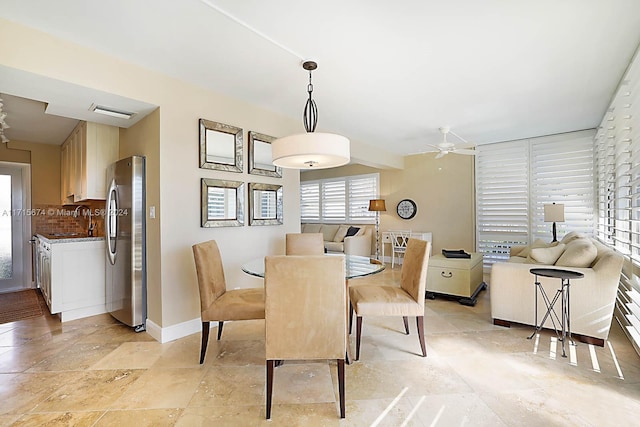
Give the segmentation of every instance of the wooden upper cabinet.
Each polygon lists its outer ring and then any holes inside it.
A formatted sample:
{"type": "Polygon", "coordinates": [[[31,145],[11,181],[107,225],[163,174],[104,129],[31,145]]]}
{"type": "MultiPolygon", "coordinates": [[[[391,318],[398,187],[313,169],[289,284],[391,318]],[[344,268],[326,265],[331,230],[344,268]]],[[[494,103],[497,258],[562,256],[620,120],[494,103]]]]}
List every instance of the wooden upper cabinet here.
{"type": "Polygon", "coordinates": [[[62,145],[61,172],[62,204],[68,204],[90,199],[104,200],[106,196],[106,167],[118,159],[119,137],[119,128],[112,126],[89,122],[81,122],[62,145]]]}

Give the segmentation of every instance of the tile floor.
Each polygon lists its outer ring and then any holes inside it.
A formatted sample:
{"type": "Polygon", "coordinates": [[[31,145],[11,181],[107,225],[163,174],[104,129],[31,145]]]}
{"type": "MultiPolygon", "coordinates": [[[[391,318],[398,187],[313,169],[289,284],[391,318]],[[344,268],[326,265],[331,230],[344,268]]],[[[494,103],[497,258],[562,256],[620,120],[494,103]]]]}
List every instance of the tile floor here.
{"type": "MultiPolygon", "coordinates": [[[[616,426],[636,424],[640,413],[640,359],[615,323],[605,348],[579,343],[572,358],[562,358],[550,332],[542,333],[537,343],[526,339],[531,327],[501,328],[491,324],[489,292],[483,292],[476,307],[466,307],[448,300],[427,300],[425,318],[428,358],[418,357],[419,345],[413,322],[410,336],[404,336],[401,319],[364,318],[361,360],[346,367],[347,419],[338,419],[335,363],[288,363],[276,369],[272,421],[264,421],[265,383],[263,321],[228,322],[221,341],[216,342],[214,327],[204,366],[198,364],[200,334],[161,345],[145,333],[137,334],[104,315],[61,324],[52,316],[0,325],[0,426],[65,426],[260,426],[546,426],[555,425],[588,426],[616,426]]],[[[376,281],[390,281],[399,274],[389,269],[378,276],[353,280],[353,285],[376,281]]]]}

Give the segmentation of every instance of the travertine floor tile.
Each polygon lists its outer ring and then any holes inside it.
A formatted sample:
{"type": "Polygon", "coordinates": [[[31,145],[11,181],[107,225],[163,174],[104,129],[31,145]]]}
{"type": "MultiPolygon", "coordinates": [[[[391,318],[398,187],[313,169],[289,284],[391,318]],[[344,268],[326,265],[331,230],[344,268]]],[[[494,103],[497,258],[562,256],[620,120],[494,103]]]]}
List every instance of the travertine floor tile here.
{"type": "Polygon", "coordinates": [[[147,427],[165,427],[174,426],[182,414],[182,409],[146,409],[144,410],[128,410],[124,411],[114,410],[107,411],[93,426],[97,427],[124,426],[147,427]]]}
{"type": "Polygon", "coordinates": [[[175,427],[207,427],[211,426],[222,427],[240,427],[269,426],[273,427],[283,425],[287,425],[275,420],[271,422],[264,420],[263,406],[214,406],[210,407],[189,407],[184,410],[175,427]]]}
{"type": "MultiPolygon", "coordinates": [[[[48,357],[31,368],[26,372],[49,371],[84,370],[114,351],[117,347],[117,344],[79,343],[72,344],[59,353],[48,357]]],[[[117,366],[111,369],[118,369],[117,366]]]]}
{"type": "Polygon", "coordinates": [[[89,369],[143,369],[150,368],[160,357],[163,352],[171,347],[172,343],[162,344],[154,341],[152,342],[126,342],[119,345],[95,363],[91,365],[89,369]]]}
{"type": "Polygon", "coordinates": [[[32,427],[49,426],[54,427],[61,426],[90,427],[95,425],[96,421],[105,413],[101,411],[92,411],[88,412],[52,412],[29,414],[25,415],[12,425],[18,427],[32,427]]]}
{"type": "MultiPolygon", "coordinates": [[[[250,365],[246,366],[213,366],[205,373],[188,406],[230,406],[261,405],[264,401],[266,366],[250,365]]],[[[275,376],[280,375],[281,368],[277,368],[275,376]]]]}

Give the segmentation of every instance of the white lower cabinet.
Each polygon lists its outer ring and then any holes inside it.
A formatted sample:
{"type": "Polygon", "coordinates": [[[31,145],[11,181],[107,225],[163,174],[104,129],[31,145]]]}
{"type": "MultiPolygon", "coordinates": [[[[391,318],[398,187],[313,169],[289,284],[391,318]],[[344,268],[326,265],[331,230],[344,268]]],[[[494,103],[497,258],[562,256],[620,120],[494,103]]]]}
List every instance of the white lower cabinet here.
{"type": "Polygon", "coordinates": [[[41,244],[45,249],[42,259],[42,277],[40,286],[52,314],[59,314],[62,322],[68,321],[99,314],[106,313],[105,268],[105,242],[103,238],[99,240],[79,241],[47,240],[41,244]]]}

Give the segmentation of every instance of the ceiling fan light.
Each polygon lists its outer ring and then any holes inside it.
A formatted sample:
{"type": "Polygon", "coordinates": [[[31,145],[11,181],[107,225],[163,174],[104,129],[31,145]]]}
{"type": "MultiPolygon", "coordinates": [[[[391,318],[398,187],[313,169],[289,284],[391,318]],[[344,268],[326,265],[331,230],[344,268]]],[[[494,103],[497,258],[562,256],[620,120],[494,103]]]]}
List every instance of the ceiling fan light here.
{"type": "Polygon", "coordinates": [[[323,169],[341,166],[350,162],[350,142],[348,138],[340,135],[328,133],[322,133],[308,132],[306,133],[292,135],[277,139],[272,142],[272,156],[273,164],[282,168],[301,169],[323,169]]]}

